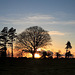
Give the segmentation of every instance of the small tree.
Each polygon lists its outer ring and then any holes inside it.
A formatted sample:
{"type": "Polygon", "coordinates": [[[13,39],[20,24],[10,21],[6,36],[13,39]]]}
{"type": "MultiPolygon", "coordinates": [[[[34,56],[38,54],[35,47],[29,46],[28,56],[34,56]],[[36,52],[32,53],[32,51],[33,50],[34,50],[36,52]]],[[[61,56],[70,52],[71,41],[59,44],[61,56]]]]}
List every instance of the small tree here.
{"type": "Polygon", "coordinates": [[[41,56],[45,59],[46,59],[47,53],[46,51],[43,51],[43,56],[41,56]]]}
{"type": "Polygon", "coordinates": [[[29,51],[32,55],[33,59],[34,57],[34,55],[38,48],[45,46],[49,44],[50,44],[51,40],[51,38],[47,31],[46,31],[40,27],[36,26],[32,26],[34,27],[30,27],[28,28],[23,32],[17,36],[17,43],[18,47],[23,48],[26,50],[30,50],[29,51]]]}
{"type": "Polygon", "coordinates": [[[61,54],[58,52],[56,52],[57,59],[61,57],[61,54]]]}
{"type": "Polygon", "coordinates": [[[70,41],[68,41],[66,45],[67,45],[66,48],[67,49],[71,49],[72,47],[70,41]]]}

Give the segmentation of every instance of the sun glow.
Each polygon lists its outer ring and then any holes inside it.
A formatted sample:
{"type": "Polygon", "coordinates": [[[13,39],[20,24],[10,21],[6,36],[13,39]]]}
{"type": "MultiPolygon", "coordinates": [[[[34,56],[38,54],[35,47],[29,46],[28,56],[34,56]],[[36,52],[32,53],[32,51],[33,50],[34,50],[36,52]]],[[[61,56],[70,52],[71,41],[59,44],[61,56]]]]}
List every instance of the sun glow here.
{"type": "Polygon", "coordinates": [[[41,51],[41,48],[38,48],[37,51],[41,51]]]}
{"type": "Polygon", "coordinates": [[[40,58],[41,56],[40,55],[36,53],[35,56],[35,58],[40,58]]]}

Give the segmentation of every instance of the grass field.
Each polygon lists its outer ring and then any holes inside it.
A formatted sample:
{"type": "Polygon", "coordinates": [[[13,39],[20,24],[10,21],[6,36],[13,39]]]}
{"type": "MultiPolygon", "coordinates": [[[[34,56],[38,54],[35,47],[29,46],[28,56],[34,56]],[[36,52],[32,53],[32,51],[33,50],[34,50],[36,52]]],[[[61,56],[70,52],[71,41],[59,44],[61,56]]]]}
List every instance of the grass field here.
{"type": "Polygon", "coordinates": [[[75,59],[14,59],[8,58],[10,59],[0,59],[0,75],[75,75],[75,59]]]}

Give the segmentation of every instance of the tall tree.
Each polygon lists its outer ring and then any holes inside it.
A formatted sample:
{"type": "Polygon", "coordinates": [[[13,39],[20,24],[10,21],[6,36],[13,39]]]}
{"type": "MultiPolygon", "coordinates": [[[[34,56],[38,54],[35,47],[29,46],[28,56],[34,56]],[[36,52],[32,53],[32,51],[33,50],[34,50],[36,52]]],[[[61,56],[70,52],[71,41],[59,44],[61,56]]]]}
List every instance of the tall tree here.
{"type": "Polygon", "coordinates": [[[27,28],[27,29],[17,36],[17,47],[19,47],[23,49],[24,47],[25,50],[29,50],[30,53],[31,51],[32,57],[33,59],[34,57],[34,55],[38,48],[45,46],[49,44],[51,44],[51,38],[47,31],[46,31],[40,27],[36,26],[31,27],[27,28]]]}
{"type": "Polygon", "coordinates": [[[70,51],[69,49],[73,48],[72,47],[70,41],[68,41],[66,45],[66,49],[65,47],[66,51],[65,57],[69,56],[68,57],[69,59],[70,51]],[[68,53],[68,51],[69,51],[69,52],[68,53]]]}
{"type": "Polygon", "coordinates": [[[5,26],[1,32],[0,37],[0,47],[1,53],[1,57],[6,57],[6,52],[7,48],[6,45],[8,41],[7,38],[7,34],[8,28],[6,27],[5,26]]]}
{"type": "Polygon", "coordinates": [[[11,45],[11,49],[12,53],[11,57],[13,57],[13,42],[15,39],[14,38],[16,37],[15,33],[16,35],[15,31],[16,33],[16,28],[15,30],[12,26],[8,31],[8,35],[10,42],[11,43],[7,43],[11,45]]]}
{"type": "Polygon", "coordinates": [[[8,27],[4,27],[2,31],[1,30],[0,39],[0,48],[1,46],[0,50],[2,51],[2,57],[6,57],[7,44],[11,44],[12,50],[12,58],[13,56],[13,41],[15,37],[15,31],[17,30],[12,27],[8,30],[8,27]]]}

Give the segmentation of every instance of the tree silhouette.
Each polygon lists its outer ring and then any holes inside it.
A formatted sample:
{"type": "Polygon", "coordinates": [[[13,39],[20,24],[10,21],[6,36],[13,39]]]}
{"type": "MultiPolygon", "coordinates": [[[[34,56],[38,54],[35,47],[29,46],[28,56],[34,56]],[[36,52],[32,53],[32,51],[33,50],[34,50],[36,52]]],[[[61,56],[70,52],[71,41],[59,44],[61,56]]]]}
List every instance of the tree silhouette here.
{"type": "Polygon", "coordinates": [[[49,50],[47,51],[43,50],[43,52],[42,50],[40,54],[42,54],[41,58],[44,59],[49,58],[47,59],[52,59],[53,57],[53,52],[49,50]]]}
{"type": "Polygon", "coordinates": [[[8,28],[6,27],[4,27],[0,34],[0,45],[1,57],[6,57],[6,52],[7,48],[6,45],[8,41],[7,38],[7,32],[8,28]]]}
{"type": "Polygon", "coordinates": [[[56,52],[57,59],[61,57],[61,54],[58,52],[56,52]]]}
{"type": "Polygon", "coordinates": [[[66,48],[67,49],[71,49],[72,47],[70,41],[68,41],[66,45],[67,45],[66,48]]]}
{"type": "Polygon", "coordinates": [[[30,27],[28,28],[23,32],[17,36],[17,40],[18,38],[17,42],[17,46],[15,47],[18,47],[19,49],[19,47],[26,50],[30,50],[28,51],[32,54],[32,58],[34,58],[34,55],[38,48],[45,46],[52,43],[49,42],[51,42],[51,38],[47,31],[46,31],[40,27],[36,26],[32,26],[34,27],[30,27]]]}
{"type": "Polygon", "coordinates": [[[12,58],[13,56],[13,40],[15,36],[15,31],[17,30],[13,28],[13,27],[8,30],[8,27],[4,27],[0,34],[0,48],[1,46],[0,50],[3,51],[1,53],[1,57],[6,57],[7,44],[11,44],[12,48],[12,58]]]}
{"type": "Polygon", "coordinates": [[[12,55],[11,57],[13,57],[13,41],[15,41],[14,37],[15,38],[16,37],[15,33],[16,35],[15,31],[16,33],[16,28],[15,30],[12,26],[8,31],[8,38],[9,36],[10,43],[7,43],[11,45],[12,55]]]}
{"type": "Polygon", "coordinates": [[[65,47],[66,51],[65,57],[68,57],[69,59],[70,54],[71,54],[69,50],[70,49],[72,48],[70,41],[68,41],[66,45],[66,49],[65,47]]]}
{"type": "Polygon", "coordinates": [[[44,51],[43,50],[41,58],[46,59],[47,53],[48,52],[44,51]]]}

